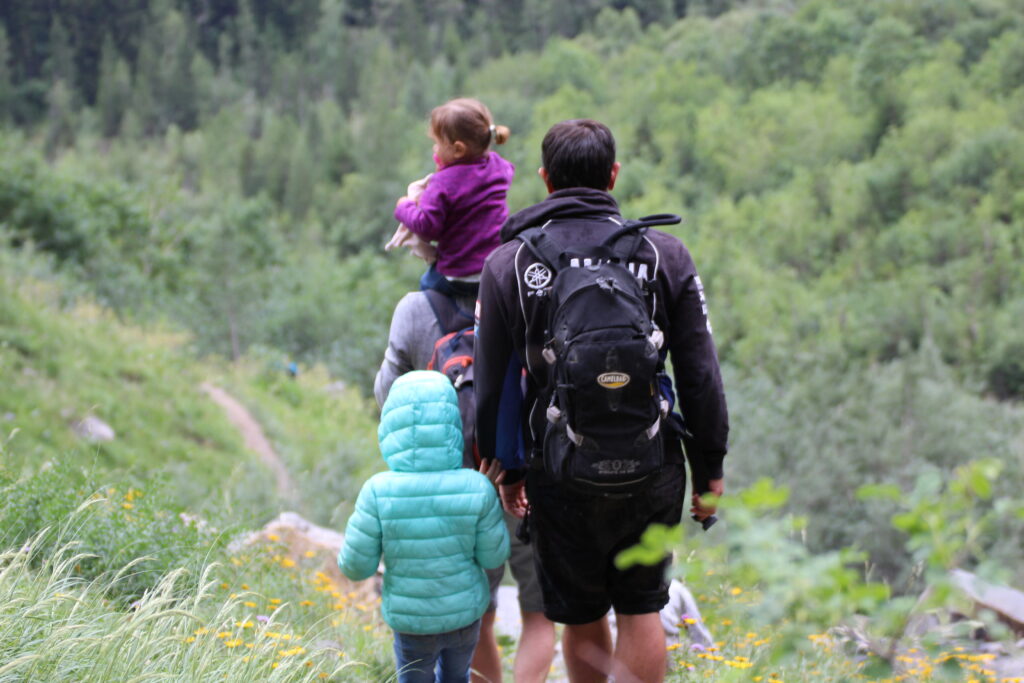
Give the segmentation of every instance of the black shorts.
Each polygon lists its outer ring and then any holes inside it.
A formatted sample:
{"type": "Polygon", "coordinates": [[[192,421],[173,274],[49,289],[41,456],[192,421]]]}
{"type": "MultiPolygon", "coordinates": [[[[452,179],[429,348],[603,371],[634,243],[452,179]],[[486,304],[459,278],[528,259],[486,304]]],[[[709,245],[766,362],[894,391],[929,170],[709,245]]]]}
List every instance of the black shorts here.
{"type": "Polygon", "coordinates": [[[668,601],[668,581],[666,576],[670,555],[654,566],[637,565],[621,571],[614,566],[614,559],[619,552],[638,543],[643,532],[652,523],[675,525],[681,521],[685,491],[685,472],[681,463],[666,466],[648,491],[626,498],[609,498],[575,494],[545,480],[543,472],[531,471],[527,477],[527,493],[530,504],[530,531],[543,597],[545,615],[553,621],[565,624],[584,624],[598,620],[612,608],[621,614],[645,614],[659,611],[668,601]]]}

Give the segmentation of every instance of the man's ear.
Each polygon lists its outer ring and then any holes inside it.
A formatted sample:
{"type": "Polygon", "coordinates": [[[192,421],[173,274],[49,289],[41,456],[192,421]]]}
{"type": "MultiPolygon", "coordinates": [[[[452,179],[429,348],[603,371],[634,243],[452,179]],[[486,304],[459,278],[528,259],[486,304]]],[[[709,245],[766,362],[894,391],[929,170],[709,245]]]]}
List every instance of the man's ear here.
{"type": "Polygon", "coordinates": [[[607,190],[612,191],[614,187],[618,174],[620,170],[621,166],[619,162],[614,162],[611,170],[609,182],[607,190]]]}
{"type": "Polygon", "coordinates": [[[549,193],[553,193],[555,190],[553,186],[550,181],[548,173],[544,167],[540,167],[538,170],[538,174],[544,183],[549,193]]]}

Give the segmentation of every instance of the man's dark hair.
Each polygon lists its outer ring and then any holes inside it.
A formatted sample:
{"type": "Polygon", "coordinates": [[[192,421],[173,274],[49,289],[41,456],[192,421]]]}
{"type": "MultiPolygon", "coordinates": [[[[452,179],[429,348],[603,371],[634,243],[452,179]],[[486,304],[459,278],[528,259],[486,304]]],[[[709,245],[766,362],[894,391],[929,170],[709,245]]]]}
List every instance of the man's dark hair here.
{"type": "Polygon", "coordinates": [[[554,125],[546,134],[542,143],[542,163],[547,172],[549,181],[555,190],[582,187],[604,190],[608,188],[615,159],[615,140],[610,130],[602,123],[587,118],[564,121],[554,125]]]}

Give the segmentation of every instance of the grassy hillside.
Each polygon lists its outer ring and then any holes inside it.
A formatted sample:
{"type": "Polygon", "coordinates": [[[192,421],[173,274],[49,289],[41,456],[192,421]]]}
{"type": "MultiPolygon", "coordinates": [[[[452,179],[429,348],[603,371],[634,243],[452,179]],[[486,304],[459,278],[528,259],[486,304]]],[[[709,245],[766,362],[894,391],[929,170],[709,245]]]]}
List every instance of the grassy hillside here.
{"type": "MultiPolygon", "coordinates": [[[[234,367],[214,359],[199,361],[184,348],[188,336],[157,326],[143,330],[123,324],[109,311],[80,299],[68,304],[67,281],[37,278],[28,259],[4,253],[0,289],[0,426],[6,443],[3,467],[11,477],[26,475],[57,463],[73,466],[95,476],[137,485],[157,475],[166,479],[177,503],[198,512],[206,511],[243,522],[275,512],[284,504],[296,505],[305,511],[331,511],[351,495],[350,477],[356,480],[377,462],[372,408],[350,390],[326,391],[329,380],[323,370],[313,369],[294,379],[287,376],[279,356],[256,352],[234,367]],[[204,380],[225,386],[255,411],[294,476],[302,482],[319,482],[321,487],[299,500],[276,501],[270,473],[243,445],[242,438],[218,407],[199,389],[204,380]],[[110,425],[117,436],[109,442],[92,442],[77,435],[76,425],[87,416],[95,416],[110,425]]],[[[329,512],[319,512],[316,518],[328,522],[329,512]]]]}
{"type": "Polygon", "coordinates": [[[187,337],[169,330],[133,328],[98,306],[73,298],[74,284],[54,274],[37,258],[0,251],[0,614],[0,680],[122,680],[158,673],[176,680],[364,680],[385,678],[389,659],[376,606],[364,591],[349,593],[322,573],[334,560],[326,552],[297,553],[269,536],[250,546],[231,545],[240,533],[284,509],[295,509],[329,524],[332,515],[344,519],[360,482],[378,463],[371,406],[347,389],[326,390],[326,372],[304,368],[297,379],[285,375],[276,356],[254,354],[231,367],[213,358],[200,362],[183,347],[187,337]],[[302,494],[280,501],[270,471],[245,447],[237,430],[198,386],[205,381],[227,388],[259,417],[302,494]],[[112,441],[92,442],[76,435],[75,426],[87,414],[103,419],[117,433],[112,441]]]}

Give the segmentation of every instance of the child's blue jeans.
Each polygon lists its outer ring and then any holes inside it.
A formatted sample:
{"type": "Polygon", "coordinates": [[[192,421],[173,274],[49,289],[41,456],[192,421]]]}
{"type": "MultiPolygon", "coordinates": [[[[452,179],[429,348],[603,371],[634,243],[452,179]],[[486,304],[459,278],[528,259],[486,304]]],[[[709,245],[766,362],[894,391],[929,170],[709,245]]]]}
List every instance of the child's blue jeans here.
{"type": "Polygon", "coordinates": [[[463,683],[469,681],[471,660],[479,637],[480,619],[463,628],[439,634],[425,635],[404,634],[396,632],[394,636],[394,645],[399,683],[463,683]]]}

